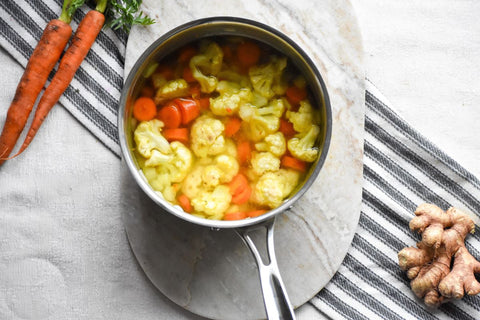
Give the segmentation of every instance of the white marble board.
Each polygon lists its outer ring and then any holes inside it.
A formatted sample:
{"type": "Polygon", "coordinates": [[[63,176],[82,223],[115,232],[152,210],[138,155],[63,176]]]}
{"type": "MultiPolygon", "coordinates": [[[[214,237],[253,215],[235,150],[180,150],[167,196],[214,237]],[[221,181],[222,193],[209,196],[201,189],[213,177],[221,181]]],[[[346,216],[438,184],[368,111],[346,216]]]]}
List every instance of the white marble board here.
{"type": "MultiPolygon", "coordinates": [[[[333,124],[331,144],[327,159],[316,181],[294,207],[277,219],[275,234],[276,254],[284,282],[293,305],[297,307],[305,303],[326,285],[339,267],[349,248],[359,219],[362,193],[364,104],[364,78],[362,40],[354,12],[349,1],[324,0],[270,1],[252,0],[238,1],[170,1],[143,0],[142,9],[158,22],[150,27],[135,27],[130,34],[127,46],[125,76],[142,52],[156,39],[174,27],[195,19],[214,16],[237,16],[265,23],[283,32],[300,45],[314,61],[326,83],[332,106],[333,124]]],[[[215,231],[187,223],[164,212],[144,195],[125,169],[122,175],[124,203],[122,215],[132,250],[146,275],[163,294],[181,307],[195,314],[215,319],[252,319],[265,317],[256,266],[248,249],[231,230],[215,231]]]]}

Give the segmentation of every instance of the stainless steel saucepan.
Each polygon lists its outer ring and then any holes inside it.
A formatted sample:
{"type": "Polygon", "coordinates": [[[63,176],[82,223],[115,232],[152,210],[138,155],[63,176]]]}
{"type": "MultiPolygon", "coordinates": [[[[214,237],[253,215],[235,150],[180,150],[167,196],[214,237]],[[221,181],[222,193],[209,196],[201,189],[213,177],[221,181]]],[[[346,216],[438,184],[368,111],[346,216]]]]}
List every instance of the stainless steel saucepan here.
{"type": "Polygon", "coordinates": [[[293,206],[296,201],[307,191],[317,177],[326,158],[330,140],[332,122],[329,98],[323,79],[312,61],[302,49],[284,34],[270,27],[255,21],[232,17],[213,17],[193,21],[180,26],[163,35],[145,50],[132,69],[125,83],[121,96],[118,117],[118,132],[123,158],[136,182],[151,199],[163,209],[179,218],[198,225],[211,228],[233,228],[248,246],[257,261],[266,314],[269,319],[295,319],[294,313],[278,269],[274,249],[274,218],[293,206]],[[144,79],[142,75],[153,62],[160,60],[184,45],[211,36],[239,36],[253,39],[266,44],[277,50],[292,61],[307,80],[313,100],[313,105],[320,109],[322,120],[321,133],[317,142],[319,150],[319,157],[312,166],[305,181],[297,188],[295,192],[278,207],[258,217],[234,221],[220,221],[203,219],[184,212],[180,207],[174,206],[159,196],[150,186],[141,172],[131,151],[134,149],[132,115],[132,103],[139,94],[144,79]],[[258,229],[263,229],[266,235],[266,251],[268,256],[267,261],[263,260],[258,245],[258,241],[250,235],[258,229]]]}

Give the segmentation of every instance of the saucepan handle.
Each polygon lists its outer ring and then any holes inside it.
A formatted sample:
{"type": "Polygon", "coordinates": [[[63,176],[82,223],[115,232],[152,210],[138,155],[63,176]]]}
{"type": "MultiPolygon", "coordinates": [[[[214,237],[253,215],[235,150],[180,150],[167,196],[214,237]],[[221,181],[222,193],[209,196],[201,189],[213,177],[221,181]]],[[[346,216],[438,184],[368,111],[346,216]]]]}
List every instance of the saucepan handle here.
{"type": "Polygon", "coordinates": [[[264,303],[265,308],[268,319],[295,319],[295,315],[280,275],[275,255],[274,246],[274,229],[275,217],[259,225],[243,228],[236,229],[237,234],[240,236],[249,248],[255,258],[258,267],[264,303]],[[259,229],[266,230],[266,250],[269,261],[265,263],[251,235],[252,232],[259,229]]]}

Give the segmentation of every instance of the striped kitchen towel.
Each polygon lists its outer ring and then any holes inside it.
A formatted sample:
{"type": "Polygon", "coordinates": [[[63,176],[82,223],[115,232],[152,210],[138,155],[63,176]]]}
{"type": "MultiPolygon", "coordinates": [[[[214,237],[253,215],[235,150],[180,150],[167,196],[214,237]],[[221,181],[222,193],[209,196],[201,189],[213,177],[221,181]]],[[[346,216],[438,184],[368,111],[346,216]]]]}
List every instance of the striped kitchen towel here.
{"type": "MultiPolygon", "coordinates": [[[[424,202],[434,203],[445,209],[452,205],[469,211],[478,217],[480,210],[480,181],[424,138],[396,114],[382,95],[367,81],[366,101],[363,205],[358,228],[351,247],[342,265],[329,284],[308,303],[317,309],[320,317],[324,316],[334,319],[480,319],[480,297],[466,297],[460,301],[446,303],[437,310],[430,310],[412,294],[405,274],[397,265],[397,252],[404,247],[413,245],[420,238],[409,230],[408,223],[417,205],[424,202]]],[[[113,152],[119,156],[116,122],[118,103],[123,82],[123,70],[127,37],[124,32],[105,29],[101,33],[68,89],[59,102],[113,152]]],[[[0,45],[14,57],[21,65],[25,65],[47,22],[56,17],[61,10],[62,0],[1,0],[0,5],[0,45]]],[[[477,234],[467,238],[467,249],[480,260],[480,240],[477,234]]],[[[80,9],[71,25],[74,31],[88,9],[80,9]]]]}
{"type": "MultiPolygon", "coordinates": [[[[479,221],[480,215],[480,181],[451,158],[423,137],[403,120],[389,107],[389,103],[371,83],[367,81],[364,154],[364,183],[362,209],[358,227],[349,251],[340,268],[328,285],[309,302],[321,312],[333,319],[472,319],[480,319],[480,296],[466,296],[463,300],[446,303],[436,310],[429,309],[410,291],[409,280],[406,275],[398,266],[397,252],[407,246],[413,246],[421,238],[409,230],[408,225],[417,206],[424,202],[434,203],[444,209],[453,206],[460,208],[470,213],[479,221]]],[[[467,248],[475,258],[480,259],[480,234],[478,233],[467,237],[467,248]]]]}

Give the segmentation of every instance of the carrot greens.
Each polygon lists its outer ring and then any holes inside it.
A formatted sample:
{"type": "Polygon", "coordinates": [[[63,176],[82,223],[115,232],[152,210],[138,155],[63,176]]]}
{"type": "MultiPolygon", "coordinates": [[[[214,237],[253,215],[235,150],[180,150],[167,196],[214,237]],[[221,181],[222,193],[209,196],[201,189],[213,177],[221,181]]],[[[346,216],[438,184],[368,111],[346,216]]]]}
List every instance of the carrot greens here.
{"type": "Polygon", "coordinates": [[[111,28],[115,30],[120,29],[120,28],[127,32],[131,31],[130,30],[131,26],[136,25],[150,25],[155,23],[155,20],[149,17],[142,11],[139,12],[139,9],[142,2],[141,0],[110,0],[107,15],[109,18],[107,25],[111,28]]]}

